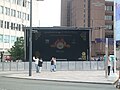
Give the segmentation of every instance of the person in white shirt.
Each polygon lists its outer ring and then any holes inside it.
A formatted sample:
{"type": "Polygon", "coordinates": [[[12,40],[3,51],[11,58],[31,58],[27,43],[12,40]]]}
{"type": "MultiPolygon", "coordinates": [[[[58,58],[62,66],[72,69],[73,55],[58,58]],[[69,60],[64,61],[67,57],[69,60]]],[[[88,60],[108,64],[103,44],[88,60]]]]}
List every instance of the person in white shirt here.
{"type": "Polygon", "coordinates": [[[39,73],[39,65],[38,67],[39,58],[35,56],[34,55],[33,59],[35,62],[36,73],[39,73]]]}

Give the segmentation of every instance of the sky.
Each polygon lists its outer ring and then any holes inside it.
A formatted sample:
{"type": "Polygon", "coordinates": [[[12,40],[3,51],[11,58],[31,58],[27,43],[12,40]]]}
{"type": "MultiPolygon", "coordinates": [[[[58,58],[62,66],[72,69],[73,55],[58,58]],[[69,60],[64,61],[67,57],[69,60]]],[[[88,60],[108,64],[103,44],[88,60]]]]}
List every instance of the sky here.
{"type": "MultiPolygon", "coordinates": [[[[60,17],[61,13],[60,15],[61,9],[61,0],[46,0],[42,1],[37,1],[38,5],[37,7],[38,7],[35,11],[36,13],[33,14],[33,20],[34,18],[33,22],[33,26],[48,27],[56,26],[60,26],[60,17]]],[[[33,8],[35,5],[34,3],[33,8]]],[[[34,10],[32,11],[34,12],[34,10]]]]}

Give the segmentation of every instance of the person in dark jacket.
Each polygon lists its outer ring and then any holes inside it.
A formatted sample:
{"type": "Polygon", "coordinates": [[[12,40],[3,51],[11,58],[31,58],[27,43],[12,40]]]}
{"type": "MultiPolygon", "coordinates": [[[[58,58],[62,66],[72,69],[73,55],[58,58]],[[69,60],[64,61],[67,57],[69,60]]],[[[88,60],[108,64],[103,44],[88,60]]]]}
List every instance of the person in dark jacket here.
{"type": "Polygon", "coordinates": [[[43,61],[42,58],[38,61],[38,66],[40,67],[39,72],[41,73],[43,61]]]}
{"type": "Polygon", "coordinates": [[[55,73],[56,69],[56,58],[54,57],[52,57],[51,62],[51,70],[49,71],[53,72],[54,71],[55,73]]]}

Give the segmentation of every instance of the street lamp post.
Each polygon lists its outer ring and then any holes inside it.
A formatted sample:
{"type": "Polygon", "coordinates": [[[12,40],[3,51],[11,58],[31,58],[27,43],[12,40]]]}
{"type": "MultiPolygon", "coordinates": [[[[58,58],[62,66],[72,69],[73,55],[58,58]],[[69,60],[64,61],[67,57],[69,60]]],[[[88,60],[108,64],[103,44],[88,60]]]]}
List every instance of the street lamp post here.
{"type": "MultiPolygon", "coordinates": [[[[29,76],[32,76],[32,0],[30,0],[30,25],[29,38],[29,76]]],[[[45,1],[43,0],[36,0],[39,1],[45,1]]]]}
{"type": "Polygon", "coordinates": [[[30,0],[30,25],[29,38],[29,76],[32,76],[32,0],[30,0]]]}

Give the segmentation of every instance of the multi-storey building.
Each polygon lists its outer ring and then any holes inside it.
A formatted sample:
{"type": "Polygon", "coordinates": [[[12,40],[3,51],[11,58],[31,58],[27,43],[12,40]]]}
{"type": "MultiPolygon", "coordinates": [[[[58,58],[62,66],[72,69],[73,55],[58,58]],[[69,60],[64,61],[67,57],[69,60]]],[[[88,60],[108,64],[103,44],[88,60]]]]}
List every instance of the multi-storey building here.
{"type": "Polygon", "coordinates": [[[92,28],[91,33],[91,56],[103,56],[105,53],[105,38],[109,38],[110,41],[109,46],[109,54],[110,54],[114,53],[113,46],[113,40],[112,40],[114,36],[113,35],[114,27],[113,29],[114,24],[113,20],[114,16],[114,2],[111,0],[61,0],[61,26],[65,26],[82,27],[88,27],[92,28]]]}
{"type": "Polygon", "coordinates": [[[29,25],[29,7],[28,7],[29,5],[27,4],[30,4],[25,1],[27,0],[1,0],[0,3],[0,51],[5,51],[5,52],[10,48],[11,48],[14,43],[15,42],[17,37],[24,36],[24,33],[22,27],[25,26],[29,25]]]}

